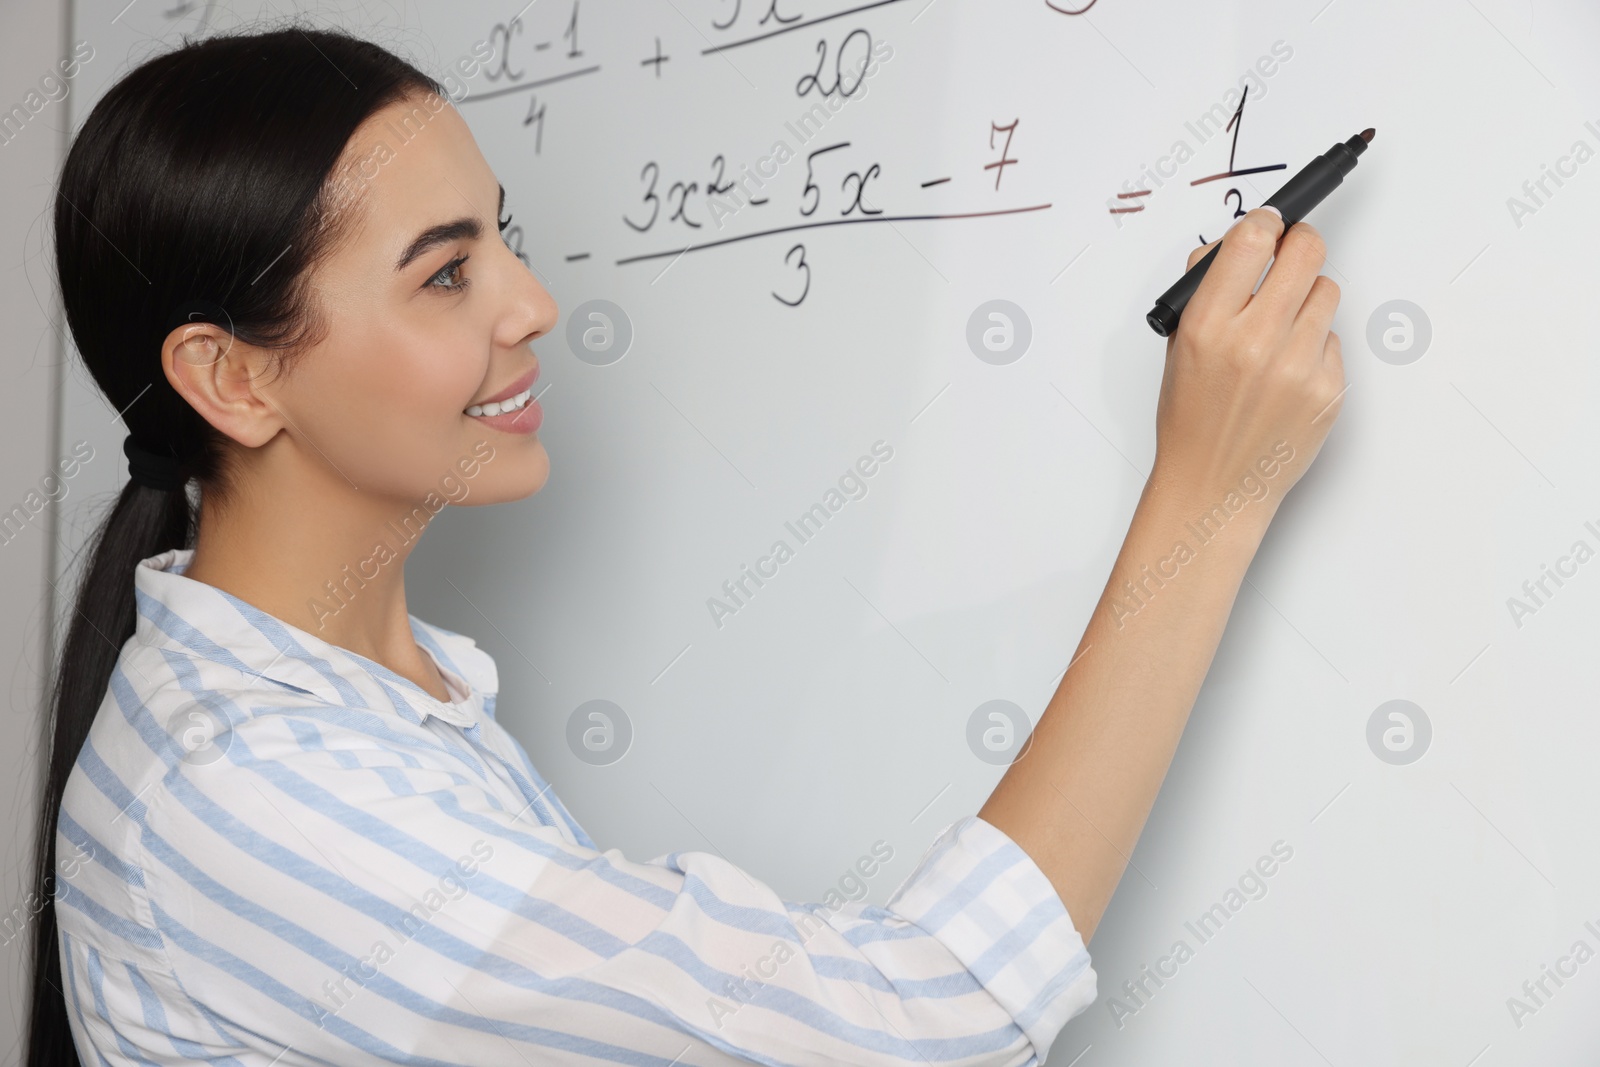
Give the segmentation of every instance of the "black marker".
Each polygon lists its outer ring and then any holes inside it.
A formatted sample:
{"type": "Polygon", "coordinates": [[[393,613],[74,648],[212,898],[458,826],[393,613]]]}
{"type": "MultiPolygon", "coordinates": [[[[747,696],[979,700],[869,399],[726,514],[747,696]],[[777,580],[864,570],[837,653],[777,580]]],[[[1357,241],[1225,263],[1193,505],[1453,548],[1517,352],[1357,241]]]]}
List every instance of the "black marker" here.
{"type": "MultiPolygon", "coordinates": [[[[1327,196],[1356,165],[1358,158],[1375,135],[1375,129],[1369,128],[1341,144],[1335,144],[1329,151],[1314,159],[1267,200],[1263,206],[1275,206],[1282,213],[1285,232],[1327,196]]],[[[1147,320],[1152,329],[1161,336],[1169,336],[1177,327],[1182,313],[1221,247],[1220,243],[1159,297],[1147,320]]]]}

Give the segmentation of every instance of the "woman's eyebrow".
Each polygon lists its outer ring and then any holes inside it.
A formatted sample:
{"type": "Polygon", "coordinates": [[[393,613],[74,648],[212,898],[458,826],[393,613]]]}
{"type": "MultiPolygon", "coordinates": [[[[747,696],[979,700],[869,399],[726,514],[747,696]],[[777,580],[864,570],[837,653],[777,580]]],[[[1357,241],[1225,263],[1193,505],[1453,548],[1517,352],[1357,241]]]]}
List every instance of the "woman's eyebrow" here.
{"type": "MultiPolygon", "coordinates": [[[[396,272],[401,272],[413,261],[439,245],[460,239],[479,239],[483,228],[475,217],[463,217],[424,229],[403,251],[394,268],[396,272]]],[[[504,186],[500,184],[497,214],[504,209],[505,191],[504,186]]]]}
{"type": "Polygon", "coordinates": [[[438,246],[462,238],[477,239],[481,234],[481,224],[474,218],[464,217],[425,229],[407,246],[395,265],[396,272],[403,271],[412,261],[438,246]]]}

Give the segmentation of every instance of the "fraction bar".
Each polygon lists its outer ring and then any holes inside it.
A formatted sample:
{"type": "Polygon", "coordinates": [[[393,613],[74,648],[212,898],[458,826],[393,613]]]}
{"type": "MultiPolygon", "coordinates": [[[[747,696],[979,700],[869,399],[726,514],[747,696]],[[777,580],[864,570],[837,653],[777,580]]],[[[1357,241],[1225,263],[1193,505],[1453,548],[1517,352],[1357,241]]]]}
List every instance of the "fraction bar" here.
{"type": "Polygon", "coordinates": [[[781,227],[660,252],[627,257],[616,261],[618,266],[641,261],[685,254],[690,251],[698,251],[749,239],[808,229],[840,225],[885,222],[902,222],[969,218],[1004,215],[1036,211],[1051,208],[1050,202],[1028,207],[979,212],[952,214],[885,216],[871,216],[820,221],[781,227]]]}
{"type": "Polygon", "coordinates": [[[1233,170],[1205,177],[1191,181],[1191,186],[1197,185],[1220,179],[1251,174],[1286,169],[1286,164],[1280,164],[1264,166],[1239,170],[1233,170]]]}
{"type": "Polygon", "coordinates": [[[475,95],[470,94],[459,103],[469,103],[533,89],[545,85],[600,71],[600,65],[590,67],[502,89],[475,95]]]}

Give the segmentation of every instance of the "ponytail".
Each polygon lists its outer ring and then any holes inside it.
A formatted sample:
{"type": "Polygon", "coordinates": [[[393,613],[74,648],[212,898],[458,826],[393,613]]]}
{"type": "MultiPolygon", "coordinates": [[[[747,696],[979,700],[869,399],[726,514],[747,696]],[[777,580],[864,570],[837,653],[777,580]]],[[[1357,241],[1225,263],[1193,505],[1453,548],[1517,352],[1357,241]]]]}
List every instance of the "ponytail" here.
{"type": "Polygon", "coordinates": [[[181,490],[157,491],[130,480],[93,536],[91,551],[60,657],[65,668],[56,674],[50,697],[51,713],[44,746],[46,771],[42,809],[36,837],[37,876],[27,911],[34,914],[32,948],[35,976],[29,1026],[28,1067],[78,1063],[67,1021],[53,900],[56,878],[56,822],[65,785],[107,687],[120,649],[136,628],[132,571],[140,560],[170,549],[191,547],[195,513],[187,494],[181,490]]]}

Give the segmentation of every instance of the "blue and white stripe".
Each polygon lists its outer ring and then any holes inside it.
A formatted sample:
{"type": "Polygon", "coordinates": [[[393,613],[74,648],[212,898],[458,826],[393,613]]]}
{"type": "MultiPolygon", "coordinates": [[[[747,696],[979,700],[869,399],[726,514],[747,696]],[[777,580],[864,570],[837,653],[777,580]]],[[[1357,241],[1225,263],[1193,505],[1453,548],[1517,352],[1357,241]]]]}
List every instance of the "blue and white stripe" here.
{"type": "Polygon", "coordinates": [[[1094,1001],[1097,980],[1085,947],[1048,879],[1007,835],[973,815],[948,826],[886,905],[791,903],[719,856],[689,850],[638,863],[594,844],[495,716],[496,664],[471,639],[411,618],[413,632],[459,699],[441,703],[408,679],[183,575],[193,551],[176,549],[143,561],[135,572],[138,618],[65,792],[58,830],[57,911],[68,1011],[85,1064],[414,1065],[552,1064],[989,1065],[1042,1063],[1063,1024],[1094,1001]]]}

